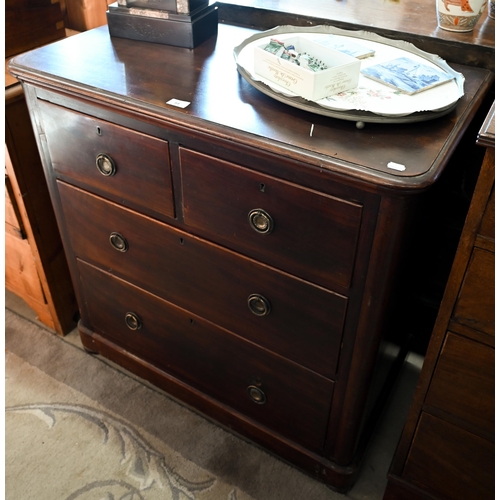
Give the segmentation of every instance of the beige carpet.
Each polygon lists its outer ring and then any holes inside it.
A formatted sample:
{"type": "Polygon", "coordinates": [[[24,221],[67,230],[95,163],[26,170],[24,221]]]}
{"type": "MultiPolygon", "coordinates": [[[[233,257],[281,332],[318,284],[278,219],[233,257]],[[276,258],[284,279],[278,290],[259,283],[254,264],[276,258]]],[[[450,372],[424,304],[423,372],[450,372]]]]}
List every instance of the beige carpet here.
{"type": "Polygon", "coordinates": [[[250,500],[250,497],[187,460],[166,444],[139,427],[106,410],[103,406],[32,366],[14,354],[7,352],[6,365],[7,378],[6,389],[6,437],[7,461],[6,492],[8,498],[49,500],[58,499],[173,499],[205,499],[250,500]]]}
{"type": "Polygon", "coordinates": [[[157,500],[290,500],[381,499],[385,485],[385,476],[404,418],[404,411],[396,426],[392,423],[379,434],[385,446],[376,445],[367,458],[365,469],[356,485],[347,496],[335,492],[256,446],[230,433],[125,372],[120,371],[98,356],[91,356],[82,350],[75,333],[63,339],[6,309],[5,407],[6,495],[7,500],[157,500]]]}

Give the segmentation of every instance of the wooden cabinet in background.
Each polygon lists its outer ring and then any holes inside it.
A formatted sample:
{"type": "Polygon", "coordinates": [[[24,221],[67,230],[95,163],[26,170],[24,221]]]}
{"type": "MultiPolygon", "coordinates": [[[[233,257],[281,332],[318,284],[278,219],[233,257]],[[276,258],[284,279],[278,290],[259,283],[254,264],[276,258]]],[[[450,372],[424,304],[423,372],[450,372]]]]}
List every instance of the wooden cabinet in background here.
{"type": "Polygon", "coordinates": [[[5,5],[5,57],[9,57],[29,50],[65,37],[65,27],[63,19],[63,11],[59,0],[6,0],[5,5]]]}
{"type": "Polygon", "coordinates": [[[40,321],[60,334],[69,333],[76,325],[76,316],[78,309],[68,268],[45,179],[21,85],[17,82],[6,89],[5,121],[6,203],[5,238],[5,287],[22,298],[36,313],[40,321]]]}
{"type": "Polygon", "coordinates": [[[494,104],[480,132],[477,143],[487,149],[448,283],[435,326],[411,409],[390,470],[384,500],[424,500],[428,499],[467,500],[474,498],[484,500],[493,499],[495,490],[494,401],[495,358],[494,349],[494,184],[495,172],[494,149],[494,104]]]}
{"type": "MultiPolygon", "coordinates": [[[[34,134],[21,83],[5,71],[5,274],[5,287],[22,298],[36,313],[40,321],[61,335],[67,333],[76,326],[75,318],[78,310],[71,281],[34,134]]],[[[21,2],[7,1],[6,6],[6,56],[16,54],[64,37],[65,33],[60,4],[49,0],[36,2],[27,1],[21,2]]]]}
{"type": "Polygon", "coordinates": [[[80,32],[95,28],[107,24],[106,12],[107,12],[109,4],[114,3],[114,0],[64,0],[65,25],[69,28],[80,32]]]}

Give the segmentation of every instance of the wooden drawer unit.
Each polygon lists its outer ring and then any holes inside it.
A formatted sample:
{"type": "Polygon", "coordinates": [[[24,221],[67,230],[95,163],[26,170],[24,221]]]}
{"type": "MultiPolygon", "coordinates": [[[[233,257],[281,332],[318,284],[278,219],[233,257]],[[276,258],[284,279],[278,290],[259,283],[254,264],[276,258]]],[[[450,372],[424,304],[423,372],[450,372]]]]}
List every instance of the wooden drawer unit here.
{"type": "Polygon", "coordinates": [[[425,125],[416,124],[394,127],[374,125],[368,130],[359,130],[351,123],[314,115],[314,136],[310,136],[312,114],[277,103],[246,85],[235,70],[230,48],[253,31],[220,24],[217,39],[189,50],[110,37],[105,27],[74,36],[70,49],[61,42],[14,60],[10,69],[24,80],[47,178],[81,311],[80,336],[86,349],[106,356],[231,429],[251,439],[341,492],[352,487],[369,437],[405,354],[406,329],[387,327],[400,298],[408,300],[404,256],[423,193],[432,188],[492,83],[490,72],[460,66],[470,87],[453,114],[425,125]],[[96,156],[107,153],[117,167],[114,175],[104,175],[97,169],[96,156]],[[386,164],[400,160],[403,151],[408,171],[388,171],[386,164]],[[185,109],[171,104],[171,97],[192,101],[185,109]],[[409,153],[408,144],[420,144],[409,153]],[[79,53],[78,64],[70,54],[79,53]]]}
{"type": "MultiPolygon", "coordinates": [[[[67,262],[46,181],[40,155],[21,83],[6,72],[5,77],[5,244],[5,288],[20,297],[35,313],[38,320],[62,336],[77,327],[78,307],[67,262]]],[[[37,7],[21,2],[8,2],[6,6],[6,45],[6,54],[29,49],[41,43],[47,43],[64,35],[64,27],[56,30],[54,15],[61,15],[59,3],[51,4],[48,0],[40,2],[37,7]],[[20,27],[25,23],[23,30],[15,29],[20,27]],[[23,35],[31,30],[30,36],[23,35]]]]}
{"type": "Polygon", "coordinates": [[[494,338],[494,194],[495,165],[494,160],[494,103],[479,133],[478,143],[487,148],[445,292],[432,335],[411,409],[390,469],[384,500],[397,500],[409,498],[413,500],[457,500],[477,498],[483,500],[495,499],[495,361],[494,338]]]}
{"type": "Polygon", "coordinates": [[[334,377],[347,303],[346,298],[265,266],[259,263],[194,237],[189,234],[133,212],[125,213],[123,208],[61,182],[59,188],[74,255],[110,271],[175,303],[263,346],[330,377],[334,377]],[[112,234],[121,235],[125,242],[118,250],[109,242],[112,234]]]}
{"type": "Polygon", "coordinates": [[[81,278],[85,299],[89,308],[89,322],[95,330],[129,351],[162,369],[167,367],[170,373],[200,390],[263,424],[288,437],[299,437],[301,444],[319,452],[322,448],[329,412],[329,404],[333,390],[333,382],[249,342],[245,341],[186,311],[173,306],[165,301],[112,276],[106,276],[96,268],[80,262],[81,278]],[[137,318],[141,327],[134,330],[137,318]],[[312,421],[316,422],[315,427],[307,424],[312,421]]]}
{"type": "Polygon", "coordinates": [[[324,286],[349,288],[350,284],[362,215],[362,206],[288,183],[197,152],[181,149],[180,158],[183,192],[183,203],[184,219],[187,225],[199,229],[209,230],[216,241],[220,241],[278,268],[293,272],[304,278],[324,286]],[[328,238],[317,236],[327,234],[328,238]]]}
{"type": "Polygon", "coordinates": [[[122,204],[162,216],[174,217],[174,212],[168,143],[159,139],[44,102],[40,102],[44,117],[45,136],[55,172],[98,193],[106,193],[108,197],[122,204]],[[78,137],[80,141],[75,141],[73,137],[78,137]]]}
{"type": "Polygon", "coordinates": [[[21,53],[65,37],[65,31],[63,6],[59,0],[39,0],[35,2],[31,1],[7,0],[4,4],[5,52],[6,57],[21,53]]]}

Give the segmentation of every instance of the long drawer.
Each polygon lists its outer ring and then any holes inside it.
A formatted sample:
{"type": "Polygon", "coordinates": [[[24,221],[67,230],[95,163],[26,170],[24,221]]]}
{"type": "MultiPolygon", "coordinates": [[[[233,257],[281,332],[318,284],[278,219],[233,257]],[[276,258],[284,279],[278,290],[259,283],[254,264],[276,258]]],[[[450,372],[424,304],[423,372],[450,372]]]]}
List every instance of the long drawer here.
{"type": "Polygon", "coordinates": [[[101,120],[39,100],[47,143],[53,168],[56,173],[70,179],[74,182],[96,192],[101,193],[124,205],[150,213],[173,217],[174,210],[169,149],[168,142],[101,120]]]}
{"type": "Polygon", "coordinates": [[[350,287],[362,215],[362,205],[330,196],[277,179],[204,154],[180,148],[180,161],[182,180],[182,198],[184,220],[187,225],[200,230],[209,231],[212,239],[283,270],[326,287],[350,287]]]}
{"type": "Polygon", "coordinates": [[[495,255],[493,252],[479,248],[474,248],[471,257],[453,313],[453,320],[485,333],[492,336],[495,336],[495,255]]]}
{"type": "Polygon", "coordinates": [[[402,476],[404,480],[408,480],[434,495],[438,498],[453,500],[470,500],[474,499],[491,500],[495,498],[494,486],[495,468],[495,445],[488,441],[423,411],[421,415],[410,452],[408,456],[402,476]]]}
{"type": "Polygon", "coordinates": [[[323,448],[330,405],[334,386],[333,382],[236,336],[122,280],[79,260],[78,268],[89,315],[90,324],[86,326],[101,334],[127,351],[143,359],[264,425],[318,452],[323,448]]]}
{"type": "Polygon", "coordinates": [[[162,223],[116,205],[65,183],[58,182],[67,229],[75,255],[115,274],[258,344],[328,377],[334,377],[348,299],[339,295],[202,240],[162,223]],[[111,239],[120,248],[110,244],[111,239]]]}

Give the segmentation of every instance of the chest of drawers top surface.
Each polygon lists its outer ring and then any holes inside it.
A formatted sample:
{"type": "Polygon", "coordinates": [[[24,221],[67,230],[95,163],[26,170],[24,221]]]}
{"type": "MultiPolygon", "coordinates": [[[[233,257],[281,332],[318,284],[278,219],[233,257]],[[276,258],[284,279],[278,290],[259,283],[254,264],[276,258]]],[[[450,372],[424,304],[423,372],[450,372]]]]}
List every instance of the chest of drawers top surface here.
{"type": "Polygon", "coordinates": [[[202,44],[194,50],[110,37],[106,25],[15,58],[10,67],[11,72],[28,82],[34,79],[52,88],[74,92],[121,108],[139,111],[143,116],[173,125],[178,124],[203,132],[208,121],[212,135],[283,155],[389,187],[415,189],[426,187],[438,177],[458,139],[462,128],[473,115],[492,82],[492,73],[486,70],[454,65],[465,77],[465,95],[451,113],[437,120],[406,124],[368,124],[364,130],[357,130],[353,122],[330,118],[293,108],[270,98],[251,86],[239,76],[233,56],[233,48],[253,34],[253,30],[220,24],[218,35],[202,44]],[[407,166],[403,172],[387,169],[390,161],[407,166]],[[166,103],[172,99],[190,102],[187,107],[181,108],[166,103]],[[309,134],[314,123],[314,135],[309,134]]]}

